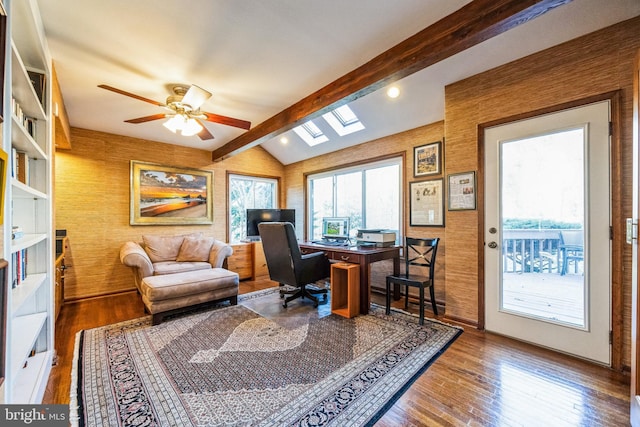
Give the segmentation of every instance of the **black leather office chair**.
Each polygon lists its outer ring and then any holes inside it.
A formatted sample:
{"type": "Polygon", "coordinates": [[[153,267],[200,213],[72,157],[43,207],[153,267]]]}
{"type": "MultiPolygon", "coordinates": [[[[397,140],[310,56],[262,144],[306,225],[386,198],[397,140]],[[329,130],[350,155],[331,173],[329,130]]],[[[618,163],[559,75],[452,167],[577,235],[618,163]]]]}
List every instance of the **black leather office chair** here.
{"type": "Polygon", "coordinates": [[[405,285],[405,310],[408,306],[408,286],[419,288],[419,322],[421,326],[424,322],[424,288],[429,287],[432,306],[434,314],[438,315],[434,289],[434,284],[436,256],[439,238],[427,239],[423,239],[406,237],[405,242],[404,256],[405,260],[405,273],[397,276],[393,275],[386,276],[386,314],[390,314],[391,298],[391,283],[396,284],[405,285]],[[428,277],[412,273],[409,267],[417,267],[428,268],[429,273],[428,277]]]}
{"type": "Polygon", "coordinates": [[[314,295],[323,294],[323,300],[327,301],[327,289],[311,289],[306,286],[327,277],[331,274],[329,261],[323,252],[319,252],[302,255],[296,238],[293,225],[288,222],[263,222],[258,225],[260,235],[271,280],[277,281],[282,285],[288,285],[298,288],[294,290],[280,289],[281,298],[288,294],[283,303],[285,309],[290,301],[297,298],[308,298],[314,302],[314,307],[318,307],[319,299],[314,295]]]}

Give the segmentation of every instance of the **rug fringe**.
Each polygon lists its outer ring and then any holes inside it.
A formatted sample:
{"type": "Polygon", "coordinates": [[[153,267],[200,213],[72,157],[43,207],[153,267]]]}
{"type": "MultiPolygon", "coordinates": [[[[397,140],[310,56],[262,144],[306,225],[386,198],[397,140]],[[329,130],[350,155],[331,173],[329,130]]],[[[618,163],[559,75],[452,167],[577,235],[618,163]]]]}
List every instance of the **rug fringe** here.
{"type": "Polygon", "coordinates": [[[78,409],[79,411],[78,394],[78,367],[79,363],[77,363],[79,355],[80,339],[83,331],[76,332],[73,356],[74,363],[72,363],[71,372],[70,398],[69,407],[69,422],[72,427],[77,427],[79,424],[79,416],[78,409]]]}
{"type": "MultiPolygon", "coordinates": [[[[435,318],[425,317],[425,320],[458,329],[463,330],[465,329],[462,326],[448,323],[435,318]]],[[[390,307],[390,310],[396,312],[410,316],[415,318],[419,318],[418,314],[411,313],[402,309],[394,307],[390,307]]],[[[385,307],[375,303],[371,303],[371,305],[383,310],[385,309],[385,307]]]]}

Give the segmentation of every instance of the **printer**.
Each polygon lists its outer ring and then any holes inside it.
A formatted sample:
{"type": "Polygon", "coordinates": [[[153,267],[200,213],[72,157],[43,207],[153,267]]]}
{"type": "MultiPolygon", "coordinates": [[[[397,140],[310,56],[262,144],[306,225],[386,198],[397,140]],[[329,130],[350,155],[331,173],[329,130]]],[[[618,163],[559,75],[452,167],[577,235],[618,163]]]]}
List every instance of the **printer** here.
{"type": "Polygon", "coordinates": [[[356,237],[358,246],[367,247],[389,247],[394,245],[396,240],[396,232],[382,229],[358,229],[356,237]]]}

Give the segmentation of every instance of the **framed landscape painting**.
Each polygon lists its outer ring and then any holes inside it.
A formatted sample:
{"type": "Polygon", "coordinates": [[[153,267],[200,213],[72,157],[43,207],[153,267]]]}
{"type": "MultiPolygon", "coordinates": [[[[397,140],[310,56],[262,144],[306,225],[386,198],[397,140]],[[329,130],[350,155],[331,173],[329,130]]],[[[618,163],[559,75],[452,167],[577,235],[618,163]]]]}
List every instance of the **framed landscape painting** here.
{"type": "Polygon", "coordinates": [[[131,176],[130,225],[172,225],[213,224],[213,175],[212,171],[160,165],[132,160],[130,166],[131,176]]]}

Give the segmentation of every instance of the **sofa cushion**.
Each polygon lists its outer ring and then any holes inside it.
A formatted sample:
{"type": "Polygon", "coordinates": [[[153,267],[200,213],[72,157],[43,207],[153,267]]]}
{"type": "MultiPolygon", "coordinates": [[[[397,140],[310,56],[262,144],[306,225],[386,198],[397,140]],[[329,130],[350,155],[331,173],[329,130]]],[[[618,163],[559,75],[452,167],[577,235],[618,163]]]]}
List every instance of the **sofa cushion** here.
{"type": "Polygon", "coordinates": [[[144,247],[145,251],[148,255],[152,262],[175,261],[185,237],[198,237],[202,236],[202,233],[193,233],[186,235],[169,236],[151,235],[143,235],[144,247]]]}
{"type": "Polygon", "coordinates": [[[221,268],[208,269],[210,270],[186,272],[172,275],[152,276],[143,279],[141,293],[149,301],[157,301],[193,295],[226,288],[231,288],[236,295],[238,290],[239,277],[237,273],[221,268]]]}
{"type": "Polygon", "coordinates": [[[177,262],[204,262],[209,260],[209,254],[214,243],[214,238],[204,236],[202,237],[185,237],[180,247],[180,249],[176,259],[177,262]]]}
{"type": "Polygon", "coordinates": [[[177,273],[181,273],[191,271],[206,270],[212,268],[211,264],[207,262],[186,262],[168,261],[163,262],[153,263],[154,271],[153,275],[165,275],[177,273]]]}

